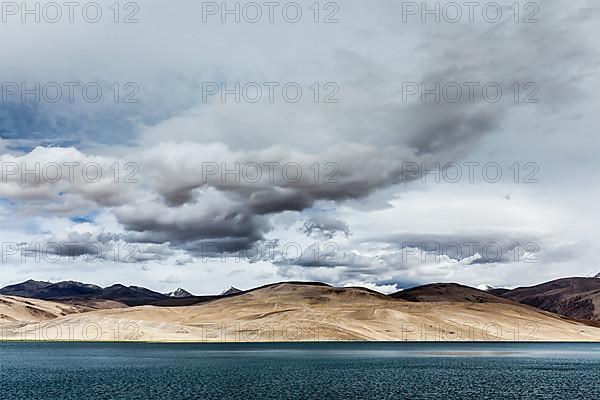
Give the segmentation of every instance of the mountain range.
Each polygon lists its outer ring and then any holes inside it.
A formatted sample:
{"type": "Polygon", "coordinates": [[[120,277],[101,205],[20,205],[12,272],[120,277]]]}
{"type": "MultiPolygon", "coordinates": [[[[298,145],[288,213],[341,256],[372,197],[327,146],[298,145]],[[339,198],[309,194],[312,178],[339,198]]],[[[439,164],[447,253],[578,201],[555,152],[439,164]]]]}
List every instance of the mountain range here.
{"type": "Polygon", "coordinates": [[[212,300],[219,297],[233,295],[241,292],[241,290],[231,287],[219,295],[205,296],[195,296],[184,289],[180,288],[165,294],[153,291],[149,289],[137,286],[127,286],[120,284],[116,284],[103,288],[96,285],[72,281],[63,281],[55,283],[33,280],[29,280],[24,282],[0,288],[0,295],[66,302],[72,304],[84,305],[97,304],[101,301],[111,301],[113,306],[117,305],[128,306],[150,305],[165,306],[177,306],[190,305],[212,300]]]}
{"type": "MultiPolygon", "coordinates": [[[[513,289],[494,288],[486,291],[454,283],[439,283],[423,285],[393,293],[389,297],[415,302],[494,302],[498,303],[514,301],[570,318],[586,320],[600,320],[600,278],[573,277],[560,279],[529,287],[520,287],[513,289]]],[[[181,288],[169,293],[163,294],[138,286],[126,286],[118,284],[103,288],[99,286],[72,281],[65,281],[54,283],[41,281],[30,280],[21,283],[0,288],[0,295],[16,296],[46,300],[68,301],[72,303],[102,300],[110,300],[127,306],[148,305],[169,306],[190,305],[212,300],[220,297],[243,293],[238,288],[231,287],[218,295],[196,296],[181,288]]]]}
{"type": "Polygon", "coordinates": [[[581,320],[600,321],[600,278],[573,277],[560,279],[529,287],[520,287],[513,289],[495,288],[484,291],[457,284],[429,284],[401,291],[390,295],[393,297],[413,301],[437,302],[442,301],[495,302],[513,301],[566,317],[581,320]]]}
{"type": "Polygon", "coordinates": [[[29,280],[23,283],[7,286],[0,290],[0,295],[16,296],[46,300],[80,301],[91,300],[110,300],[118,302],[128,306],[151,304],[156,301],[168,298],[168,295],[158,293],[142,287],[117,284],[104,288],[94,285],[71,281],[64,281],[56,283],[29,280]]]}
{"type": "MultiPolygon", "coordinates": [[[[600,278],[565,278],[530,287],[482,290],[454,283],[437,283],[415,287],[387,295],[360,287],[338,288],[319,282],[286,282],[267,285],[244,291],[232,287],[218,295],[194,296],[181,288],[171,293],[163,294],[141,287],[116,284],[104,288],[94,285],[70,281],[54,283],[31,280],[0,289],[0,325],[9,324],[18,339],[48,323],[47,328],[72,324],[92,324],[102,330],[101,340],[122,340],[108,337],[115,325],[136,326],[135,335],[126,336],[125,340],[190,341],[205,341],[208,326],[214,326],[225,337],[211,337],[209,341],[233,341],[252,332],[259,336],[270,334],[272,340],[307,340],[316,331],[329,330],[332,336],[326,340],[429,340],[428,335],[433,332],[449,341],[448,335],[459,335],[459,341],[469,332],[468,340],[488,340],[490,325],[500,340],[511,340],[511,335],[529,333],[517,340],[600,340],[599,308],[600,294],[600,278]],[[294,325],[298,335],[292,338],[285,328],[265,328],[294,325]],[[470,325],[468,331],[458,327],[470,325]]],[[[76,339],[86,340],[86,331],[75,331],[76,339]]]]}

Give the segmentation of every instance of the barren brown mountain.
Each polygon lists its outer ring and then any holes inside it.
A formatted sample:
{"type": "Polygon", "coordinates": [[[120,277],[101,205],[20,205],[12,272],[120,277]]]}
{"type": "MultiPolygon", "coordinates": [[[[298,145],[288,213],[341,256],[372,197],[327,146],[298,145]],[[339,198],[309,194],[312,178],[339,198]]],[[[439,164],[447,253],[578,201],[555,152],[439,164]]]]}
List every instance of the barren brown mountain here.
{"type": "Polygon", "coordinates": [[[561,315],[577,319],[592,320],[600,320],[600,278],[564,278],[530,287],[522,287],[503,293],[502,297],[561,315]]]}
{"type": "Polygon", "coordinates": [[[507,299],[497,296],[491,293],[455,283],[436,283],[420,286],[394,293],[390,297],[416,302],[462,302],[485,303],[508,303],[507,299]]]}

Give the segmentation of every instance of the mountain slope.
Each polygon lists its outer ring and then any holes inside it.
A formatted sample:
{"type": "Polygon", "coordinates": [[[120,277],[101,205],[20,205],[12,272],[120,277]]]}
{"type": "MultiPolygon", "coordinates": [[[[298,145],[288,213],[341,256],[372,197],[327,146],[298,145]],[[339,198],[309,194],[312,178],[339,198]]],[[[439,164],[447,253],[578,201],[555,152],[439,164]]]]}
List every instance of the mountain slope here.
{"type": "Polygon", "coordinates": [[[391,297],[408,301],[417,302],[461,302],[484,303],[507,303],[506,299],[497,296],[491,293],[455,283],[435,283],[416,287],[391,294],[391,297]]]}
{"type": "Polygon", "coordinates": [[[496,296],[502,297],[504,294],[511,291],[510,289],[502,288],[495,288],[487,290],[487,292],[496,296]]]}
{"type": "Polygon", "coordinates": [[[125,286],[120,284],[116,284],[103,289],[97,293],[94,294],[91,298],[117,301],[130,306],[149,304],[156,301],[168,298],[168,296],[142,287],[134,286],[125,286]]]}
{"type": "Polygon", "coordinates": [[[193,295],[189,292],[181,288],[179,288],[172,292],[171,292],[164,294],[168,297],[175,298],[179,298],[192,297],[193,295]]]}
{"type": "Polygon", "coordinates": [[[0,289],[0,295],[5,295],[27,297],[33,297],[42,289],[53,284],[49,282],[37,281],[33,280],[29,280],[24,282],[17,284],[7,286],[0,289]]]}
{"type": "Polygon", "coordinates": [[[29,280],[19,284],[7,286],[0,290],[0,294],[5,295],[17,296],[41,299],[49,299],[68,298],[92,295],[101,291],[101,287],[94,285],[71,281],[65,281],[54,283],[29,280]]]}
{"type": "Polygon", "coordinates": [[[20,323],[50,320],[63,316],[80,312],[75,306],[35,299],[24,298],[13,296],[0,296],[0,324],[11,322],[16,322],[20,323]]]}
{"type": "Polygon", "coordinates": [[[243,291],[232,286],[230,288],[221,292],[220,296],[226,296],[239,293],[243,291]]]}
{"type": "Polygon", "coordinates": [[[600,279],[596,278],[564,278],[530,287],[521,287],[502,294],[502,297],[509,299],[547,311],[572,318],[588,320],[600,320],[600,279]]]}
{"type": "Polygon", "coordinates": [[[36,298],[45,299],[50,299],[71,298],[76,297],[91,296],[99,293],[102,289],[101,287],[94,285],[71,281],[64,281],[49,285],[38,290],[35,295],[36,298]]]}

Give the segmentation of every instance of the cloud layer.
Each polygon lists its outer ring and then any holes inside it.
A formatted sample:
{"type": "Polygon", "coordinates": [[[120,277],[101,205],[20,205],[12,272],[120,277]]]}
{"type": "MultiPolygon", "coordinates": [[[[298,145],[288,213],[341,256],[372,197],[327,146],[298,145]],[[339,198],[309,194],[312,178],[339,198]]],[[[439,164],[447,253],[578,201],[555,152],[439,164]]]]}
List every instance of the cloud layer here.
{"type": "Polygon", "coordinates": [[[24,262],[13,258],[6,283],[33,274],[77,279],[78,274],[95,274],[99,284],[112,278],[85,258],[102,252],[96,259],[106,268],[132,270],[128,276],[158,286],[177,281],[191,282],[199,291],[214,292],[207,280],[243,287],[278,279],[320,279],[336,284],[362,284],[389,288],[437,280],[455,280],[470,284],[517,285],[559,276],[589,274],[596,268],[589,244],[599,231],[588,223],[597,212],[586,208],[600,198],[596,188],[588,188],[598,165],[597,107],[599,50],[595,42],[600,8],[591,0],[566,4],[553,0],[539,5],[535,23],[526,23],[503,3],[503,19],[492,23],[476,13],[473,22],[422,21],[420,15],[403,15],[403,3],[388,1],[371,4],[355,1],[339,4],[338,23],[314,23],[308,3],[300,2],[306,17],[299,22],[221,23],[218,15],[203,22],[203,4],[189,1],[175,6],[152,0],[140,5],[137,24],[114,23],[109,17],[94,25],[84,20],[56,24],[7,22],[2,28],[15,39],[7,44],[0,70],[5,82],[0,110],[0,213],[2,242],[23,245],[28,256],[40,252],[35,244],[63,244],[45,251],[71,260],[24,262]],[[42,95],[7,92],[15,82],[30,87],[77,82],[73,100],[65,96],[53,103],[42,95]],[[103,90],[98,102],[91,102],[79,88],[92,83],[103,90]],[[436,170],[435,165],[463,166],[459,176],[436,170]],[[113,247],[134,246],[135,254],[112,256],[113,247]],[[281,89],[292,85],[303,94],[294,102],[281,89]],[[258,257],[234,258],[261,247],[272,250],[258,257]],[[495,242],[503,255],[486,254],[484,246],[495,242]],[[254,93],[237,88],[262,88],[263,97],[253,102],[254,93]],[[487,164],[499,171],[498,180],[489,179],[487,164]],[[534,253],[537,264],[523,262],[534,253]]]}

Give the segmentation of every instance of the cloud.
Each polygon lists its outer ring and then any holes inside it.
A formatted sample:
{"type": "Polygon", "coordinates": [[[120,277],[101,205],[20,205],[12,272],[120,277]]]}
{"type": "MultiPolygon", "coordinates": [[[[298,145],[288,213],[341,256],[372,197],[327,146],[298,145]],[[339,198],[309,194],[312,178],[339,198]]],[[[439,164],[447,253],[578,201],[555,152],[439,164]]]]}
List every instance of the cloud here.
{"type": "Polygon", "coordinates": [[[22,201],[23,204],[51,212],[67,212],[76,210],[94,204],[98,206],[108,207],[124,203],[135,197],[133,193],[135,187],[126,179],[121,179],[121,166],[119,158],[87,155],[74,148],[50,147],[38,147],[25,154],[0,154],[1,176],[0,197],[22,201]]]}
{"type": "Polygon", "coordinates": [[[158,202],[144,202],[133,205],[125,205],[115,210],[116,217],[128,233],[124,236],[129,242],[168,243],[191,251],[206,244],[239,246],[243,249],[262,238],[264,233],[269,229],[268,221],[260,216],[255,215],[248,210],[243,203],[229,199],[224,194],[213,189],[209,188],[197,193],[195,200],[178,207],[170,208],[166,204],[158,202]]]}
{"type": "MultiPolygon", "coordinates": [[[[30,243],[34,236],[44,242],[92,241],[106,251],[111,244],[134,245],[139,249],[130,262],[172,268],[194,265],[199,258],[249,250],[256,245],[276,244],[275,257],[243,263],[248,279],[259,276],[321,279],[337,283],[359,283],[403,287],[405,283],[447,279],[513,281],[521,274],[507,254],[527,254],[522,243],[539,243],[539,259],[549,264],[548,273],[564,273],[569,262],[582,266],[589,258],[582,237],[595,237],[595,229],[578,213],[599,196],[587,187],[598,164],[592,150],[597,139],[598,50],[595,42],[599,6],[593,2],[567,3],[551,0],[540,7],[540,24],[514,23],[510,17],[499,23],[422,23],[418,18],[402,24],[401,2],[387,1],[374,4],[352,0],[343,4],[340,24],[201,24],[201,3],[185,1],[176,7],[151,0],[143,3],[140,24],[13,24],[3,26],[12,39],[3,50],[2,77],[13,82],[97,82],[105,91],[101,102],[36,102],[14,96],[0,105],[0,167],[0,217],[11,242],[30,243]],[[508,167],[533,161],[540,167],[540,186],[498,184],[493,188],[478,181],[450,188],[436,182],[419,182],[424,166],[462,161],[504,161],[505,177],[515,172],[508,167]],[[222,83],[229,87],[250,82],[296,82],[305,93],[297,104],[283,100],[251,102],[222,101],[221,95],[203,99],[203,82],[222,83]],[[407,83],[430,89],[453,81],[463,88],[463,96],[457,102],[435,101],[433,95],[406,95],[407,83]],[[139,85],[138,103],[114,102],[112,86],[116,81],[121,90],[128,81],[139,85]],[[480,92],[485,83],[494,83],[503,89],[501,101],[491,102],[480,92]],[[499,258],[464,243],[497,243],[504,255],[499,258]],[[321,249],[316,256],[304,243],[311,240],[334,242],[338,249],[321,249]],[[299,257],[285,258],[281,246],[296,241],[304,246],[299,257]],[[62,166],[60,179],[35,179],[31,169],[51,175],[55,164],[62,166]],[[326,83],[335,84],[337,103],[323,103],[326,83]],[[523,103],[532,83],[538,103],[523,103]],[[463,84],[478,83],[472,100],[463,84]],[[237,43],[235,52],[222,43],[237,43]],[[96,180],[94,166],[103,173],[96,180]],[[511,202],[501,199],[510,192],[511,202]]],[[[69,250],[80,259],[92,251],[81,245],[69,250]]],[[[547,273],[529,269],[531,276],[547,273]]]]}
{"type": "Polygon", "coordinates": [[[339,232],[347,237],[351,234],[349,225],[341,220],[330,215],[318,213],[309,217],[303,224],[301,231],[310,237],[313,237],[322,240],[328,240],[333,238],[339,232]]]}

